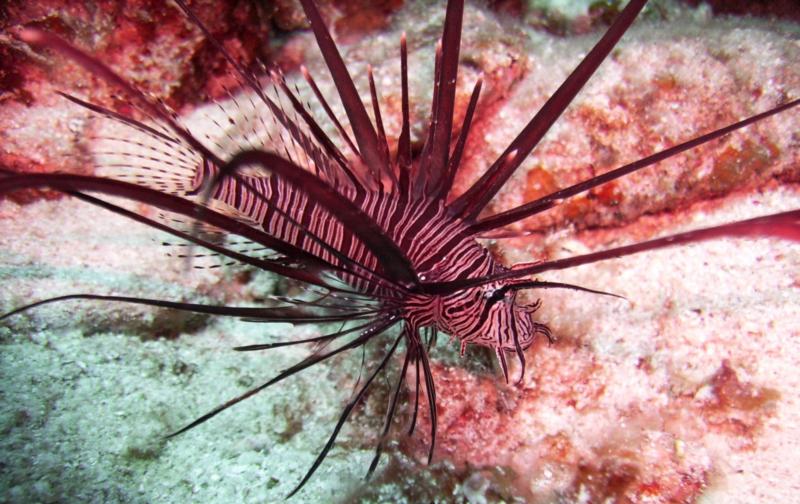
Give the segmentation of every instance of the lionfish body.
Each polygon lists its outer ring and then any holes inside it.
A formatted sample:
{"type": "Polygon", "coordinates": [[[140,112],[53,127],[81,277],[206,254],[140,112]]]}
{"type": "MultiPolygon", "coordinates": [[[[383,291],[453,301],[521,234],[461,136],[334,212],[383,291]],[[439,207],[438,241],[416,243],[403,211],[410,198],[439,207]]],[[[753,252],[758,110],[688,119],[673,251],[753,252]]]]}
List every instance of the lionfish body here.
{"type": "MultiPolygon", "coordinates": [[[[337,331],[304,340],[248,345],[237,350],[260,350],[307,342],[322,344],[310,356],[266,382],[216,408],[175,433],[181,433],[287,377],[338,354],[366,344],[401,323],[401,329],[346,406],[328,442],[292,494],[310,478],[330,450],[344,422],[403,341],[406,347],[402,368],[387,410],[383,433],[368,473],[374,470],[393,417],[407,372],[416,371],[412,432],[419,407],[420,387],[425,386],[431,427],[430,459],[433,454],[436,429],[436,393],[428,357],[429,341],[439,330],[460,341],[462,352],[468,343],[494,348],[507,381],[506,354],[516,355],[525,369],[524,352],[539,335],[550,338],[550,331],[533,317],[540,303],[521,304],[516,295],[522,289],[566,288],[604,294],[579,286],[530,279],[534,275],[662,247],[726,236],[772,236],[800,240],[799,210],[684,233],[567,259],[506,267],[498,263],[477,240],[481,235],[546,210],[571,197],[800,104],[797,99],[504,212],[483,217],[482,210],[536,146],[630,26],[647,0],[632,0],[593,49],[480,179],[461,195],[450,194],[482,87],[477,81],[460,129],[453,124],[463,1],[449,0],[443,35],[437,53],[430,127],[421,153],[412,157],[409,120],[406,38],[401,39],[402,128],[393,156],[382,124],[374,82],[369,72],[372,109],[371,118],[313,1],[301,1],[347,114],[353,138],[344,130],[307,72],[305,77],[348,148],[346,156],[279,75],[272,74],[272,88],[285,102],[270,96],[257,78],[240,67],[218,43],[218,47],[236,70],[240,80],[266,108],[286,137],[281,154],[255,148],[220,156],[199,140],[161,103],[148,98],[100,62],[52,35],[30,29],[20,35],[26,42],[58,51],[123,91],[150,120],[142,121],[71,96],[65,98],[129,127],[155,141],[147,155],[132,155],[128,163],[142,170],[112,179],[61,174],[4,176],[0,181],[0,194],[23,188],[48,186],[159,229],[220,256],[303,282],[316,297],[309,300],[280,298],[282,306],[249,308],[204,305],[118,296],[72,295],[41,301],[6,314],[3,318],[43,303],[74,298],[114,300],[263,321],[299,323],[354,322],[337,331]],[[99,192],[149,204],[183,220],[184,226],[174,224],[178,219],[152,220],[85,193],[99,192]],[[225,235],[243,237],[246,247],[226,245],[225,235]]],[[[194,14],[179,0],[180,7],[213,40],[194,14]]],[[[121,139],[122,144],[138,144],[136,140],[121,139]]]]}
{"type": "MultiPolygon", "coordinates": [[[[422,197],[417,199],[381,191],[370,191],[365,189],[357,200],[355,190],[342,190],[343,196],[354,199],[363,213],[370,217],[392,241],[400,246],[420,280],[439,282],[482,277],[507,270],[472,236],[464,222],[452,217],[441,200],[422,197]]],[[[467,344],[477,344],[512,352],[530,347],[537,332],[550,336],[546,326],[535,322],[530,316],[539,305],[516,305],[514,293],[509,294],[502,302],[490,303],[491,293],[500,288],[500,284],[492,284],[466,289],[447,295],[409,293],[345,273],[340,279],[359,291],[375,295],[387,305],[395,306],[409,326],[415,328],[432,327],[458,338],[464,349],[467,344]]],[[[267,233],[334,264],[341,265],[340,259],[310,237],[315,236],[340,253],[369,270],[384,274],[378,260],[344,224],[298,189],[276,177],[258,178],[243,178],[224,180],[213,192],[212,201],[220,202],[256,223],[267,233]]]]}

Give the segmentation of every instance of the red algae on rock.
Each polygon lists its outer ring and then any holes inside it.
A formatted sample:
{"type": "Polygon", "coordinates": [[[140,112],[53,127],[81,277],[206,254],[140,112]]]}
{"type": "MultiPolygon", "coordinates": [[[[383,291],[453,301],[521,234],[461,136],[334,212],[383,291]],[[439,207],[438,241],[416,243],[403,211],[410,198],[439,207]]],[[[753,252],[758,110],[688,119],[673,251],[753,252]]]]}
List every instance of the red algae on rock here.
{"type": "MultiPolygon", "coordinates": [[[[679,10],[668,14],[669,21],[633,28],[613,54],[524,165],[532,170],[546,170],[554,185],[562,187],[606,171],[770,106],[800,86],[800,70],[790,62],[800,60],[800,49],[794,41],[798,28],[793,24],[740,19],[710,20],[679,10]]],[[[741,190],[754,190],[777,178],[783,181],[797,181],[800,177],[795,135],[800,125],[796,114],[788,114],[729,137],[710,143],[617,182],[614,196],[589,203],[578,199],[515,227],[535,230],[555,227],[565,220],[579,227],[618,226],[645,214],[684,208],[695,202],[741,190]]],[[[487,136],[470,146],[471,175],[460,182],[466,188],[496,155],[531,110],[537,110],[587,48],[592,38],[554,39],[535,33],[526,44],[529,57],[524,77],[482,123],[487,136]]],[[[543,176],[536,174],[529,189],[524,173],[519,173],[519,184],[511,184],[495,201],[494,211],[520,204],[543,176]]]]}
{"type": "MultiPolygon", "coordinates": [[[[536,377],[521,387],[507,386],[497,381],[494,376],[478,376],[456,367],[436,366],[441,434],[437,453],[460,468],[475,471],[492,467],[504,467],[517,477],[504,481],[504,491],[528,501],[550,501],[557,498],[579,501],[601,502],[610,499],[626,502],[638,502],[646,498],[657,502],[692,501],[700,495],[706,486],[711,468],[706,459],[685,455],[682,441],[658,424],[658,413],[633,406],[617,411],[607,409],[606,385],[613,370],[586,350],[568,344],[536,348],[532,364],[536,377]],[[548,418],[554,413],[565,421],[554,424],[548,418]]],[[[403,448],[419,460],[425,455],[425,440],[408,441],[403,448]]],[[[428,417],[423,412],[421,432],[428,428],[428,417]]]]}
{"type": "MultiPolygon", "coordinates": [[[[659,391],[642,402],[630,396],[630,404],[619,404],[612,398],[621,392],[606,389],[617,386],[613,358],[598,356],[581,345],[565,343],[549,347],[540,345],[531,356],[534,376],[522,386],[507,386],[490,375],[477,375],[461,368],[435,365],[438,386],[440,438],[436,454],[461,468],[476,471],[491,467],[505,467],[517,476],[506,482],[505,491],[528,500],[549,501],[559,496],[568,500],[600,502],[610,499],[620,502],[690,502],[701,496],[715,475],[714,462],[702,448],[701,440],[711,432],[720,436],[736,450],[752,450],[766,421],[773,416],[775,401],[780,399],[777,391],[742,382],[726,360],[710,378],[685,390],[659,391]]],[[[662,371],[640,363],[622,374],[629,380],[656,384],[662,371]]],[[[419,459],[425,457],[426,437],[403,442],[403,450],[419,459]]],[[[420,432],[427,432],[429,417],[422,411],[420,432]]]]}
{"type": "Polygon", "coordinates": [[[738,439],[741,449],[754,449],[756,438],[766,419],[770,417],[775,404],[780,398],[780,394],[777,390],[766,387],[757,387],[741,381],[728,361],[723,361],[717,372],[709,379],[707,384],[699,389],[695,397],[699,404],[699,413],[704,417],[706,425],[713,430],[738,439]]]}
{"type": "MultiPolygon", "coordinates": [[[[56,91],[78,92],[85,99],[118,107],[127,107],[126,102],[115,97],[116,91],[67,60],[60,58],[44,59],[13,39],[13,31],[27,27],[46,29],[87,50],[114,68],[141,89],[167,102],[176,109],[226,95],[225,84],[230,85],[226,64],[220,53],[201,37],[178,10],[155,1],[122,2],[118,0],[105,0],[89,4],[56,0],[26,2],[11,2],[0,22],[2,53],[11,56],[15,78],[5,79],[0,111],[0,163],[8,169],[24,171],[65,171],[85,174],[91,171],[92,162],[87,140],[93,133],[91,114],[57,95],[56,91]]],[[[194,1],[193,8],[228,50],[246,65],[268,56],[269,28],[258,17],[259,10],[253,5],[215,0],[194,1]]],[[[29,193],[30,200],[37,193],[29,193]]]]}

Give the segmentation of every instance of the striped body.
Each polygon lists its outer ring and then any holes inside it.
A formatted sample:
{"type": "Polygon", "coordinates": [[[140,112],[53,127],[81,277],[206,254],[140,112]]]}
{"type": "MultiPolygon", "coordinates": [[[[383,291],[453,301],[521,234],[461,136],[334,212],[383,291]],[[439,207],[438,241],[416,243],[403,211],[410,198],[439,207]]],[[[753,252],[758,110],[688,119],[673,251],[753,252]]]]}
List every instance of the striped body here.
{"type": "MultiPolygon", "coordinates": [[[[405,253],[423,281],[447,281],[495,274],[507,270],[494,260],[489,251],[468,234],[464,223],[451,217],[442,202],[382,192],[366,192],[359,205],[405,253]]],[[[277,177],[247,177],[224,179],[213,192],[213,198],[247,220],[258,224],[267,232],[332,263],[340,263],[338,259],[309,236],[313,234],[339,252],[367,268],[380,272],[379,262],[348,228],[305,194],[277,177]]],[[[535,322],[531,316],[537,306],[516,305],[516,293],[508,293],[500,302],[488,303],[490,295],[502,285],[498,283],[463,290],[447,295],[410,295],[398,300],[402,305],[403,317],[414,327],[434,327],[461,341],[463,351],[468,343],[515,352],[514,331],[523,349],[529,347],[537,333],[548,334],[546,326],[535,322]]],[[[341,280],[367,294],[374,294],[381,298],[399,296],[397,290],[382,288],[360,278],[343,273],[341,280]]],[[[343,196],[355,200],[355,191],[339,189],[343,196]]],[[[207,168],[206,179],[211,178],[216,170],[207,168]]]]}

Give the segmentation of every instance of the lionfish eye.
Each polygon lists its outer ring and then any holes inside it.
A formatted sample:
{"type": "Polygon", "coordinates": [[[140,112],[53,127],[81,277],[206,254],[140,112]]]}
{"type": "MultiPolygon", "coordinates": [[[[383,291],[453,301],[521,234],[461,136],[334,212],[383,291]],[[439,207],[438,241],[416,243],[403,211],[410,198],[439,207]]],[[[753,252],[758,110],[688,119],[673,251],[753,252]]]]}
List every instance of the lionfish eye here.
{"type": "Polygon", "coordinates": [[[501,287],[494,289],[489,289],[483,294],[487,301],[488,306],[491,306],[501,300],[505,299],[510,291],[509,285],[505,285],[501,287]]]}

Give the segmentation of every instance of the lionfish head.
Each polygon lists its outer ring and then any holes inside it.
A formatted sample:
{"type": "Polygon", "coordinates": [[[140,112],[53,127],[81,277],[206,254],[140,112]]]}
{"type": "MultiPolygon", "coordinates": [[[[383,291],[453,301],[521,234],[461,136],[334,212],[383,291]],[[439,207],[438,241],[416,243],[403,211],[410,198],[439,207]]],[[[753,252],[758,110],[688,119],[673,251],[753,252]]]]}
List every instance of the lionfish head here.
{"type": "Polygon", "coordinates": [[[512,288],[520,282],[512,280],[487,288],[484,295],[489,315],[487,322],[492,321],[485,325],[486,334],[493,342],[486,341],[484,344],[497,347],[502,351],[513,352],[519,352],[528,349],[533,343],[538,335],[543,335],[551,339],[551,333],[547,326],[534,320],[534,314],[541,305],[541,299],[531,303],[518,297],[518,291],[512,288]]]}

